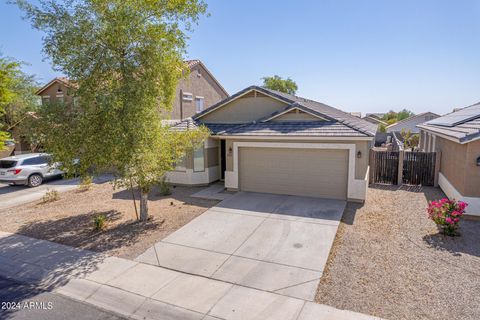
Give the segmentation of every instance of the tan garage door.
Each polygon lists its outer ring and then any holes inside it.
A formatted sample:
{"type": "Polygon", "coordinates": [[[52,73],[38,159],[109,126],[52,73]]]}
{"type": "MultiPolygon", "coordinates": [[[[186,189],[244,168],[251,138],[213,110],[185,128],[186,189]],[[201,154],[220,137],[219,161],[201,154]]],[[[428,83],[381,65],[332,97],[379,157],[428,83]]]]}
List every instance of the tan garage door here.
{"type": "Polygon", "coordinates": [[[240,147],[239,152],[239,190],[246,191],[294,195],[341,199],[346,199],[347,195],[348,163],[348,150],[307,149],[275,148],[256,148],[240,147]]]}

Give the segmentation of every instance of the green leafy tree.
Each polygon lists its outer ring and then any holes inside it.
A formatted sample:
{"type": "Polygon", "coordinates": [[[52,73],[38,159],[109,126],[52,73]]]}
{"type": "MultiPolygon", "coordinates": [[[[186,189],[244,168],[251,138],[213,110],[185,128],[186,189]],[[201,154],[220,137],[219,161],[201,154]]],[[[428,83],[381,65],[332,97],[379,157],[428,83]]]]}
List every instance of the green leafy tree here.
{"type": "Polygon", "coordinates": [[[19,77],[21,74],[20,68],[21,64],[17,61],[0,55],[0,150],[4,149],[4,143],[10,136],[7,130],[8,123],[6,123],[6,109],[19,98],[18,85],[19,87],[19,77]]]}
{"type": "Polygon", "coordinates": [[[382,120],[386,121],[388,124],[392,124],[397,122],[408,118],[416,114],[413,113],[413,112],[407,109],[402,109],[401,111],[397,112],[391,110],[385,114],[382,118],[382,120]]]}
{"type": "Polygon", "coordinates": [[[400,121],[408,118],[414,115],[416,115],[411,111],[406,109],[402,109],[404,110],[399,111],[397,115],[398,122],[399,121],[400,121]]]}
{"type": "Polygon", "coordinates": [[[116,173],[116,185],[135,186],[141,191],[140,220],[148,219],[148,193],[188,150],[197,147],[206,138],[207,130],[203,128],[183,132],[173,131],[162,123],[162,115],[171,109],[178,81],[188,70],[183,61],[187,38],[186,33],[206,10],[206,4],[201,0],[39,0],[37,6],[25,0],[15,1],[37,29],[44,31],[44,50],[58,70],[62,72],[79,86],[75,93],[80,105],[53,103],[40,112],[39,117],[41,123],[39,131],[44,133],[42,143],[46,150],[53,153],[55,160],[62,162],[69,173],[77,170],[82,176],[92,169],[96,173],[108,168],[114,169],[116,173]],[[77,167],[73,163],[74,158],[81,159],[77,167]]]}
{"type": "Polygon", "coordinates": [[[386,133],[386,126],[383,124],[379,124],[378,127],[378,131],[382,133],[386,133]]]}
{"type": "Polygon", "coordinates": [[[402,137],[405,149],[414,148],[418,147],[419,141],[419,134],[415,134],[410,131],[411,130],[405,131],[403,128],[402,130],[400,133],[400,134],[402,137]]]}
{"type": "Polygon", "coordinates": [[[29,75],[20,70],[21,63],[14,61],[15,65],[17,66],[11,74],[10,79],[9,86],[12,93],[10,101],[4,105],[4,113],[0,116],[0,120],[2,123],[2,129],[9,133],[14,139],[30,133],[32,124],[28,120],[34,117],[35,113],[38,109],[40,103],[39,98],[35,93],[38,88],[38,84],[34,76],[29,75]]]}
{"type": "Polygon", "coordinates": [[[298,87],[296,83],[291,79],[290,78],[284,79],[277,75],[272,76],[274,77],[266,77],[262,78],[263,82],[263,87],[274,90],[294,95],[298,89],[298,87]]]}

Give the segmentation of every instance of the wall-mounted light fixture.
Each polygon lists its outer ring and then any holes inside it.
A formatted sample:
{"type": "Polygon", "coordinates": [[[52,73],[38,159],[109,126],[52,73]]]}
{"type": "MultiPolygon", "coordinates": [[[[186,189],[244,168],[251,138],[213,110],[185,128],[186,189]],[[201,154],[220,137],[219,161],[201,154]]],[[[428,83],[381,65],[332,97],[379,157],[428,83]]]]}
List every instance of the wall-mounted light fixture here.
{"type": "Polygon", "coordinates": [[[358,151],[357,154],[357,158],[361,158],[362,155],[361,151],[358,151]]]}
{"type": "Polygon", "coordinates": [[[480,166],[480,158],[479,156],[476,160],[476,165],[479,166],[480,166]]]}
{"type": "Polygon", "coordinates": [[[231,156],[233,152],[232,147],[229,147],[228,151],[228,155],[231,156]]]}

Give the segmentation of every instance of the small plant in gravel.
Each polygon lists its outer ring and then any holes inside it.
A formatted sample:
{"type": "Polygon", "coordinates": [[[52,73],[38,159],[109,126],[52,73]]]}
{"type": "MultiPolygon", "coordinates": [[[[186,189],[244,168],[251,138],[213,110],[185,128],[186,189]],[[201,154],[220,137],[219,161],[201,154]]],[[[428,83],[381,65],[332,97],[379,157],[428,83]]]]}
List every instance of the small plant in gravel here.
{"type": "Polygon", "coordinates": [[[158,186],[159,188],[159,194],[160,196],[164,196],[171,195],[172,193],[170,189],[170,187],[166,181],[166,177],[164,175],[160,181],[158,186]]]}
{"type": "Polygon", "coordinates": [[[106,225],[106,219],[105,215],[101,214],[96,216],[95,216],[93,220],[94,228],[95,231],[101,231],[105,229],[106,225]]]}
{"type": "Polygon", "coordinates": [[[437,201],[431,201],[427,209],[428,217],[438,225],[442,230],[445,235],[453,236],[457,234],[456,230],[458,229],[460,218],[464,213],[467,206],[467,203],[461,201],[449,200],[447,197],[437,201]]]}
{"type": "Polygon", "coordinates": [[[93,184],[93,179],[91,176],[87,176],[82,178],[80,183],[78,187],[78,189],[81,193],[82,192],[90,190],[93,184]]]}
{"type": "Polygon", "coordinates": [[[48,203],[53,202],[59,200],[60,196],[58,191],[56,190],[50,190],[48,188],[45,194],[42,198],[42,202],[40,203],[48,203]]]}

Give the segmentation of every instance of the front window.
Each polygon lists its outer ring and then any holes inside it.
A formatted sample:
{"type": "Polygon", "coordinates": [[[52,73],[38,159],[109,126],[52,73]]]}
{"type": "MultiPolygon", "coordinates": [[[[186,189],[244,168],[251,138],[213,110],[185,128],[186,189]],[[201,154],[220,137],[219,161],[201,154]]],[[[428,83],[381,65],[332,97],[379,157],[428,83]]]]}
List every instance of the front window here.
{"type": "Polygon", "coordinates": [[[175,171],[180,171],[185,172],[186,170],[186,156],[183,156],[180,160],[176,162],[175,169],[175,171]]]}
{"type": "Polygon", "coordinates": [[[42,104],[44,104],[44,105],[49,103],[50,101],[50,96],[42,96],[42,104]]]}
{"type": "Polygon", "coordinates": [[[203,111],[204,109],[204,98],[202,97],[197,96],[195,99],[196,105],[196,112],[199,113],[203,111]]]}
{"type": "Polygon", "coordinates": [[[198,172],[199,171],[203,171],[205,170],[204,161],[204,149],[203,144],[200,148],[194,151],[194,171],[198,172]]]}

